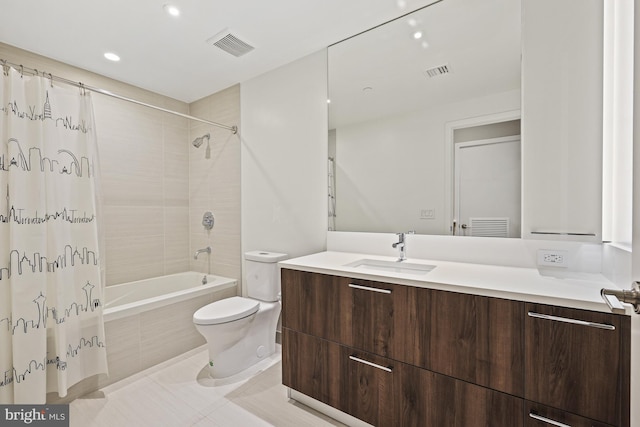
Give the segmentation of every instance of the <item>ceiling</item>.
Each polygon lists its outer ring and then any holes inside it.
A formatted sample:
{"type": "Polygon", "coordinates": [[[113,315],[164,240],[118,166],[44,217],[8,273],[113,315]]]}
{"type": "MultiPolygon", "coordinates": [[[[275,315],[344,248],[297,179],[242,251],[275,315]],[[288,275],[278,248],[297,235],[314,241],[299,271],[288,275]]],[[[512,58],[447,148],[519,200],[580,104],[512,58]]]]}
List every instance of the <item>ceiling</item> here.
{"type": "Polygon", "coordinates": [[[0,0],[0,41],[59,61],[189,103],[310,54],[353,35],[429,4],[434,0],[209,0],[118,0],[100,1],[78,0],[0,0]],[[226,29],[256,48],[242,57],[236,57],[211,45],[205,41],[226,29]],[[167,2],[177,6],[181,12],[179,17],[170,16],[163,7],[167,2]],[[122,58],[119,62],[109,62],[102,56],[106,52],[114,52],[122,58]]]}
{"type": "Polygon", "coordinates": [[[521,10],[519,0],[445,0],[407,15],[372,30],[330,47],[328,51],[329,81],[329,129],[413,112],[429,110],[431,114],[438,114],[438,109],[445,105],[463,102],[487,102],[492,97],[520,89],[521,35],[521,10]],[[427,71],[445,65],[449,68],[447,73],[429,77],[427,71]],[[421,35],[417,40],[414,35],[419,31],[421,35]]]}

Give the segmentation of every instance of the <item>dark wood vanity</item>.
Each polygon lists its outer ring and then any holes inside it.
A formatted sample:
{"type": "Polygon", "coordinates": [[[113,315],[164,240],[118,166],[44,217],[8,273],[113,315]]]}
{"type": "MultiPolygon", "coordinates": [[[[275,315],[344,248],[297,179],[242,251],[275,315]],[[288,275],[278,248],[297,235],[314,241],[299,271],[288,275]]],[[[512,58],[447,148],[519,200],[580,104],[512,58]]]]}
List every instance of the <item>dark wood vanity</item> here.
{"type": "Polygon", "coordinates": [[[476,426],[507,427],[556,425],[629,427],[630,316],[539,304],[294,270],[283,268],[281,272],[282,287],[283,383],[294,390],[376,426],[476,426]]]}

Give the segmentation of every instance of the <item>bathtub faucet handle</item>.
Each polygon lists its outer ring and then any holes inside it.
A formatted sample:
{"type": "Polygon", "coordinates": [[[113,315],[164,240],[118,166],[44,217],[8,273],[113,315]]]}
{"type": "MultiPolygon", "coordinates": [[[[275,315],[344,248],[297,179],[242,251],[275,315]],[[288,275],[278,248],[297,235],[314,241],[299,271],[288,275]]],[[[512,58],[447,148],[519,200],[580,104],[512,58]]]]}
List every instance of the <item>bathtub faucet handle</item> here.
{"type": "Polygon", "coordinates": [[[202,285],[206,285],[208,283],[207,276],[208,275],[204,275],[202,279],[202,285]]]}

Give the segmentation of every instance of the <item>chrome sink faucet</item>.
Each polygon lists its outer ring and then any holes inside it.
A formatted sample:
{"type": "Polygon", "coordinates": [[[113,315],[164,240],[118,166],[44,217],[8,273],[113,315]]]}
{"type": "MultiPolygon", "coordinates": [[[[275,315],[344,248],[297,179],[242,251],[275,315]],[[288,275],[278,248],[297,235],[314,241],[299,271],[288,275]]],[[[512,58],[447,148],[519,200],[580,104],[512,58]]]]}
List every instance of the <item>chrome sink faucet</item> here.
{"type": "Polygon", "coordinates": [[[395,261],[400,262],[401,262],[407,259],[406,256],[406,239],[405,241],[406,234],[413,234],[416,232],[412,231],[410,231],[405,234],[406,233],[396,233],[397,237],[398,235],[399,241],[397,242],[392,244],[393,249],[394,248],[398,248],[399,250],[399,258],[395,261]]]}
{"type": "Polygon", "coordinates": [[[211,254],[211,248],[212,247],[208,246],[205,248],[196,250],[194,255],[194,259],[197,260],[200,253],[204,253],[211,254]]]}

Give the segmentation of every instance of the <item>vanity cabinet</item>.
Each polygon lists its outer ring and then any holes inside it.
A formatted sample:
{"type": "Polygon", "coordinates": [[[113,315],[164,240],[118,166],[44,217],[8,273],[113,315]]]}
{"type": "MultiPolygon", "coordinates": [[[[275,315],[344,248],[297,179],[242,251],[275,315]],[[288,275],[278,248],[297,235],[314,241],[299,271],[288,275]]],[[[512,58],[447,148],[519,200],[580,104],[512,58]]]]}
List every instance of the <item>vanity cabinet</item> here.
{"type": "Polygon", "coordinates": [[[629,426],[630,318],[624,316],[445,291],[314,273],[283,268],[281,272],[283,312],[283,383],[293,389],[374,425],[387,426],[539,426],[550,425],[629,426]]]}
{"type": "Polygon", "coordinates": [[[627,316],[527,303],[525,327],[525,399],[557,408],[561,408],[568,412],[613,425],[627,425],[628,421],[630,356],[630,320],[627,316]]]}

